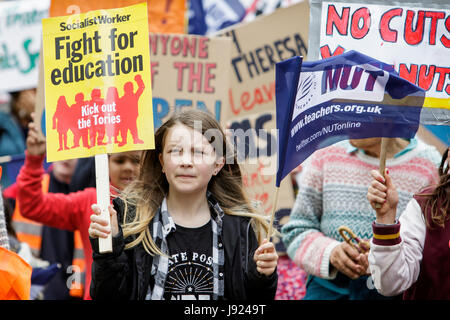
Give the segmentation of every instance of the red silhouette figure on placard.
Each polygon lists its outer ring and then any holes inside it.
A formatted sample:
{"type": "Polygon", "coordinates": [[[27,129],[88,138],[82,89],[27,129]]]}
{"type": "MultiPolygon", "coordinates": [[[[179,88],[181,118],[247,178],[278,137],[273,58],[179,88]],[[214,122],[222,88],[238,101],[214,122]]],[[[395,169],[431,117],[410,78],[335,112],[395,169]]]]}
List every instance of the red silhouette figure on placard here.
{"type": "Polygon", "coordinates": [[[89,106],[92,108],[93,112],[91,116],[91,124],[90,137],[91,147],[96,145],[107,145],[103,141],[105,134],[105,129],[103,119],[104,114],[102,110],[102,105],[104,104],[104,100],[101,97],[101,90],[97,88],[92,90],[91,95],[91,99],[89,102],[89,106]]]}
{"type": "Polygon", "coordinates": [[[118,139],[117,139],[119,132],[118,126],[120,117],[118,118],[116,117],[118,108],[119,99],[119,95],[118,91],[116,87],[110,87],[107,92],[105,102],[106,107],[105,118],[108,119],[106,123],[106,134],[108,138],[107,144],[111,144],[114,137],[114,143],[118,143],[118,139]],[[113,116],[114,118],[114,124],[113,121],[113,116]]]}
{"type": "Polygon", "coordinates": [[[127,142],[127,135],[129,130],[132,136],[134,144],[142,144],[145,142],[143,140],[139,139],[138,135],[137,124],[137,119],[139,115],[138,102],[139,98],[143,92],[145,88],[145,86],[141,76],[137,74],[134,78],[138,86],[136,93],[134,93],[133,82],[126,82],[124,85],[124,95],[120,99],[118,106],[119,106],[119,112],[121,119],[119,126],[119,131],[121,135],[122,140],[118,145],[119,147],[125,145],[127,142]]]}
{"type": "Polygon", "coordinates": [[[89,134],[89,128],[87,120],[90,118],[83,116],[82,109],[89,103],[84,100],[84,94],[80,92],[75,95],[75,104],[71,105],[69,112],[69,116],[71,120],[69,124],[69,127],[72,132],[74,136],[74,143],[72,149],[80,146],[80,139],[82,139],[83,146],[89,149],[90,148],[88,136],[89,134]]]}
{"type": "Polygon", "coordinates": [[[59,139],[59,149],[56,151],[68,150],[67,142],[68,122],[71,120],[68,117],[69,107],[66,100],[65,96],[59,96],[56,109],[52,119],[53,120],[52,129],[56,129],[58,133],[59,139]]]}

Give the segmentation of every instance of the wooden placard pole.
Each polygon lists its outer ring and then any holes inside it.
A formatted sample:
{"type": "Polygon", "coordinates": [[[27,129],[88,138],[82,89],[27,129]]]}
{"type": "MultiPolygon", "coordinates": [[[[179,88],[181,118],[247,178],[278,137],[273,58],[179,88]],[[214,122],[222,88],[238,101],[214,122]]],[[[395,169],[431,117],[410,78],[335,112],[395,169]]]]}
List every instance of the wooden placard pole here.
{"type": "MultiPolygon", "coordinates": [[[[111,225],[110,219],[110,215],[108,209],[109,204],[110,206],[110,196],[109,177],[108,154],[100,154],[95,156],[96,185],[97,199],[97,204],[101,211],[101,217],[108,221],[109,225],[111,225]]],[[[110,233],[107,238],[99,238],[99,249],[100,253],[112,252],[112,238],[110,233]]]]}
{"type": "Polygon", "coordinates": [[[383,137],[381,141],[380,152],[380,158],[379,169],[380,175],[381,173],[384,178],[384,174],[386,163],[386,154],[388,143],[390,138],[387,138],[383,137]]]}
{"type": "MultiPolygon", "coordinates": [[[[380,149],[380,153],[379,170],[380,174],[384,177],[385,177],[384,173],[386,165],[386,153],[390,138],[388,138],[382,137],[380,149]]],[[[377,208],[381,208],[381,204],[378,203],[374,206],[377,208]]]]}

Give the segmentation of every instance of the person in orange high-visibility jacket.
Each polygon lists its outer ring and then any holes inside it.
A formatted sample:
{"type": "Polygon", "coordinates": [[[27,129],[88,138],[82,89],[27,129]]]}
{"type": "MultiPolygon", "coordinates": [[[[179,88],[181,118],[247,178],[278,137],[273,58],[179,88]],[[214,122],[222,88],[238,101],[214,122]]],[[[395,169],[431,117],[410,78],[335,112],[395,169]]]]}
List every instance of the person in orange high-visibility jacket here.
{"type": "MultiPolygon", "coordinates": [[[[74,232],[44,226],[40,223],[26,218],[21,214],[19,201],[16,201],[15,209],[12,218],[12,222],[18,241],[27,243],[35,256],[53,263],[58,263],[62,264],[62,268],[57,276],[44,289],[44,299],[56,299],[83,298],[84,284],[82,280],[84,277],[85,263],[81,237],[78,230],[74,232]]],[[[55,192],[69,193],[69,188],[68,183],[75,167],[76,161],[71,160],[56,162],[52,165],[53,169],[50,173],[43,175],[42,188],[42,193],[55,192]]],[[[11,197],[16,192],[8,190],[7,194],[11,197]]]]}
{"type": "MultiPolygon", "coordinates": [[[[44,173],[43,163],[46,150],[45,139],[36,129],[34,122],[29,124],[25,162],[17,178],[17,185],[18,189],[17,198],[20,203],[20,211],[23,216],[48,226],[73,231],[78,230],[81,238],[84,253],[85,271],[85,282],[84,299],[90,299],[89,289],[91,280],[92,251],[88,232],[92,210],[91,205],[97,203],[96,188],[87,188],[81,191],[66,194],[56,193],[42,193],[42,184],[44,173]]],[[[110,190],[113,198],[138,176],[141,151],[130,151],[109,155],[110,190]]]]}
{"type": "MultiPolygon", "coordinates": [[[[3,197],[0,197],[0,300],[29,300],[31,284],[31,274],[32,270],[31,266],[15,253],[9,250],[9,243],[6,225],[3,201],[3,197]]],[[[2,168],[0,165],[0,178],[1,176],[2,168]]],[[[0,194],[2,193],[1,186],[0,187],[0,194]]]]}
{"type": "Polygon", "coordinates": [[[17,254],[3,247],[0,247],[0,300],[29,300],[30,295],[32,267],[17,254]]]}

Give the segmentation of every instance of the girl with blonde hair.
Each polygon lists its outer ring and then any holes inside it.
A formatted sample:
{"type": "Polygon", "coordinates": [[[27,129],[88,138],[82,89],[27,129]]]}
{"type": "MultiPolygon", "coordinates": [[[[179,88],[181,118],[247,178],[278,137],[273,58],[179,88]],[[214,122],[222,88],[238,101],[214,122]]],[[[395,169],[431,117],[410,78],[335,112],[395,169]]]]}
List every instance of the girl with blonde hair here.
{"type": "Polygon", "coordinates": [[[99,208],[94,205],[89,232],[94,252],[93,275],[91,294],[94,299],[168,299],[173,300],[198,299],[274,299],[277,285],[276,268],[278,257],[273,244],[267,240],[268,224],[264,216],[257,213],[244,193],[240,167],[220,125],[206,112],[191,109],[174,113],[155,133],[155,149],[145,151],[141,163],[140,177],[130,185],[122,196],[113,202],[114,208],[109,208],[111,216],[111,226],[99,217],[99,208]],[[112,232],[113,240],[113,253],[101,254],[98,249],[98,237],[105,237],[112,232]]]}

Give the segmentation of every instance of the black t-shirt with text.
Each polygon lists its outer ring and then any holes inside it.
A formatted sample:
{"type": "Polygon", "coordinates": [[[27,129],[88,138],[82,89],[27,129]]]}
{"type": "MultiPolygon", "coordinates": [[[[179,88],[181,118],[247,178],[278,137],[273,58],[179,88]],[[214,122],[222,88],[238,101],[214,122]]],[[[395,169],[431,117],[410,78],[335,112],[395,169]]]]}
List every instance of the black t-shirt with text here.
{"type": "Polygon", "coordinates": [[[167,236],[167,240],[170,256],[173,258],[169,260],[168,271],[165,284],[164,295],[164,300],[211,300],[213,295],[213,270],[212,247],[212,224],[211,220],[206,224],[197,228],[188,228],[176,225],[176,231],[167,236]]]}

